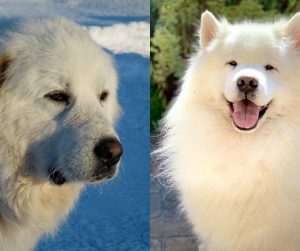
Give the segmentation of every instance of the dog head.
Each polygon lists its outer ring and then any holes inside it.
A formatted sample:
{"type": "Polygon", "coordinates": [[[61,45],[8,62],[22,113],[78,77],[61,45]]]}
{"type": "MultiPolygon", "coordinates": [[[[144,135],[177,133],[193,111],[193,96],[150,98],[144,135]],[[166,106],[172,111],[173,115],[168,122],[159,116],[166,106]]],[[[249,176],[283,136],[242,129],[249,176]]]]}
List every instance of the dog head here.
{"type": "Polygon", "coordinates": [[[0,96],[1,116],[3,120],[2,134],[14,157],[23,156],[20,164],[23,174],[37,181],[51,181],[58,185],[68,182],[93,182],[112,178],[117,173],[122,152],[122,147],[114,128],[115,122],[119,113],[119,105],[117,99],[117,74],[110,56],[98,47],[81,27],[67,20],[60,18],[30,21],[20,26],[18,30],[10,33],[4,45],[4,54],[1,65],[1,81],[0,96]]]}
{"type": "Polygon", "coordinates": [[[300,14],[297,14],[288,21],[284,20],[274,23],[260,23],[246,22],[231,24],[224,20],[218,21],[210,12],[206,11],[202,16],[200,32],[200,49],[197,55],[193,58],[191,66],[185,78],[187,80],[183,90],[190,99],[189,103],[197,103],[194,107],[198,105],[206,105],[215,111],[216,119],[218,116],[219,123],[224,125],[224,129],[229,125],[239,132],[253,132],[259,128],[259,130],[270,129],[278,122],[282,121],[282,117],[295,112],[296,106],[291,106],[290,103],[299,104],[299,96],[295,95],[300,91],[299,79],[300,75],[299,66],[300,28],[300,14]]]}

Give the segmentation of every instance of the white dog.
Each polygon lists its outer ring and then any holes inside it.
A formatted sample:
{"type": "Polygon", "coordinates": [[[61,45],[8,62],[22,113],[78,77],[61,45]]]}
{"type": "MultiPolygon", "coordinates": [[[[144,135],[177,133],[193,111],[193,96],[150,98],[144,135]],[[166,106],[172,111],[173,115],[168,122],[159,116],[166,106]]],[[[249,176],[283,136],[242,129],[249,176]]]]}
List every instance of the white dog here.
{"type": "Polygon", "coordinates": [[[185,76],[181,92],[165,119],[166,134],[159,152],[165,160],[163,164],[164,172],[179,191],[182,202],[182,206],[193,226],[195,231],[206,243],[208,251],[300,251],[300,13],[288,20],[283,20],[273,23],[259,23],[247,22],[231,24],[225,20],[219,21],[209,12],[204,12],[201,21],[199,50],[192,60],[185,76]]]}
{"type": "Polygon", "coordinates": [[[122,151],[114,126],[119,112],[117,97],[117,75],[111,58],[97,46],[80,26],[61,18],[44,19],[21,24],[4,39],[1,44],[2,55],[0,65],[0,151],[1,155],[0,166],[0,251],[32,250],[41,235],[53,232],[61,220],[65,218],[73,206],[84,183],[107,180],[113,177],[117,172],[122,151]]]}

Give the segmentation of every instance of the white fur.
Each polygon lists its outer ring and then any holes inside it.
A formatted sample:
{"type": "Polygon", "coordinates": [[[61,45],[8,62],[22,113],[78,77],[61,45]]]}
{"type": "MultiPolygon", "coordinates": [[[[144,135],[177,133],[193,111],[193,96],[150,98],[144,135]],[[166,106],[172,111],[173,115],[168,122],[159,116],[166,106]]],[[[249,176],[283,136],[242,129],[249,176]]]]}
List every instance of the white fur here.
{"type": "Polygon", "coordinates": [[[223,93],[227,100],[232,102],[237,101],[245,97],[240,97],[241,93],[238,91],[237,82],[239,78],[244,77],[250,77],[257,80],[259,83],[255,97],[247,97],[250,99],[255,99],[255,103],[260,106],[266,105],[271,101],[276,90],[277,86],[269,75],[263,67],[255,65],[248,65],[244,66],[237,66],[235,70],[234,70],[228,75],[226,83],[224,89],[223,93]]]}
{"type": "Polygon", "coordinates": [[[85,182],[90,180],[97,163],[93,149],[96,143],[102,138],[110,136],[117,137],[114,128],[114,123],[118,115],[119,109],[117,98],[117,75],[110,56],[100,49],[80,26],[61,18],[28,21],[18,25],[1,43],[3,60],[8,59],[9,65],[4,74],[0,89],[0,210],[0,250],[11,251],[21,250],[26,251],[33,249],[37,241],[42,234],[52,233],[56,228],[59,222],[65,218],[74,205],[85,182]],[[71,94],[70,105],[57,103],[43,96],[55,90],[63,90],[71,94]],[[66,178],[67,182],[60,186],[53,184],[49,179],[48,169],[53,165],[60,169],[66,178]],[[110,92],[106,102],[100,102],[99,96],[103,90],[110,92]]]}
{"type": "Polygon", "coordinates": [[[300,31],[299,13],[289,21],[284,20],[274,23],[258,23],[246,22],[231,25],[224,20],[220,22],[215,20],[211,13],[202,14],[201,34],[207,38],[200,38],[201,49],[191,60],[190,65],[185,75],[181,92],[165,119],[164,128],[166,135],[158,152],[164,160],[162,164],[162,174],[168,177],[180,194],[183,208],[194,227],[195,232],[207,243],[208,251],[300,251],[300,85],[300,57],[299,53],[300,31]],[[264,105],[271,100],[270,107],[259,123],[257,129],[246,134],[235,130],[224,96],[230,99],[237,99],[237,95],[232,84],[240,71],[246,71],[261,80],[261,89],[254,101],[264,105]],[[225,63],[235,59],[239,65],[234,69],[225,63]],[[270,64],[279,70],[266,71],[263,66],[270,64]],[[204,27],[208,23],[210,27],[204,27]]]}

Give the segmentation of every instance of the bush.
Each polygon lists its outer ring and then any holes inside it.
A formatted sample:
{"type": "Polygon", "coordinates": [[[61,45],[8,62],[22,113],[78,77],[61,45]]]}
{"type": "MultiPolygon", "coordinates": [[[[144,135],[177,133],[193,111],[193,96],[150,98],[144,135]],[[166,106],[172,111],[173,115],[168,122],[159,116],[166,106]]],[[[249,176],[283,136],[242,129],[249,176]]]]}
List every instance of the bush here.
{"type": "Polygon", "coordinates": [[[163,91],[158,88],[157,89],[153,82],[151,79],[150,84],[150,95],[151,93],[150,100],[150,105],[151,123],[150,128],[152,132],[156,130],[158,126],[157,124],[158,122],[161,118],[163,113],[166,108],[167,103],[166,98],[163,93],[163,91]]]}

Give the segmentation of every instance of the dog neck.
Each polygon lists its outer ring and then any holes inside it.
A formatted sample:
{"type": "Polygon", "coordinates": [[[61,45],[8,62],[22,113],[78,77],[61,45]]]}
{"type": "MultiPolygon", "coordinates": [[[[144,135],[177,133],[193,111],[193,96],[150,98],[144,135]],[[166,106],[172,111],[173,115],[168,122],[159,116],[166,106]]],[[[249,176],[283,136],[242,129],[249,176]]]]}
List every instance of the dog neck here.
{"type": "MultiPolygon", "coordinates": [[[[36,242],[42,234],[53,233],[56,229],[61,221],[65,218],[73,207],[78,198],[83,185],[76,183],[67,183],[61,186],[50,184],[49,182],[39,183],[34,182],[31,178],[22,176],[16,172],[12,175],[5,177],[3,172],[0,172],[1,185],[0,198],[0,250],[9,250],[10,245],[12,250],[30,250],[34,246],[36,242]],[[35,239],[30,247],[25,248],[22,243],[26,243],[26,238],[35,239]]],[[[5,170],[6,168],[0,164],[0,170],[5,170]]]]}

